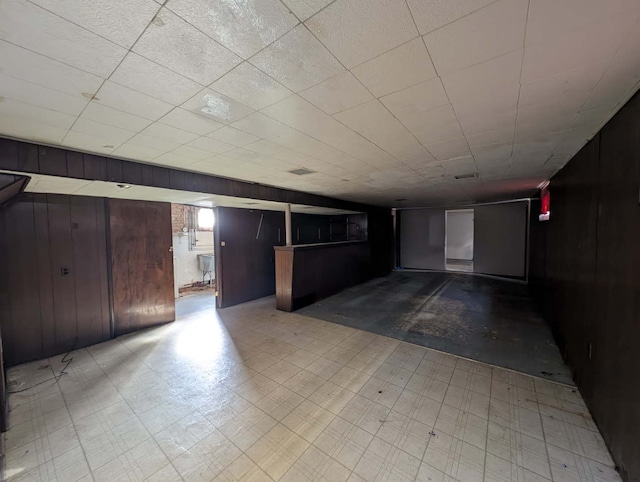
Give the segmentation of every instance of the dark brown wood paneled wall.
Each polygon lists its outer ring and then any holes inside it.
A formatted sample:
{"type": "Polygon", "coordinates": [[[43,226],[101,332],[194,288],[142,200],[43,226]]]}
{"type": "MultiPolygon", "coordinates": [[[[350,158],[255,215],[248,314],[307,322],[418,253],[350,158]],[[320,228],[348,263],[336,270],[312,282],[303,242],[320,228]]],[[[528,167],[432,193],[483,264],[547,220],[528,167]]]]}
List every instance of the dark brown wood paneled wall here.
{"type": "Polygon", "coordinates": [[[640,481],[640,445],[636,442],[640,428],[640,386],[636,381],[640,371],[640,245],[640,97],[637,93],[612,119],[551,181],[551,221],[539,222],[534,210],[531,223],[530,281],[533,293],[538,297],[584,398],[625,480],[640,481]]]}
{"type": "Polygon", "coordinates": [[[108,199],[109,214],[111,266],[114,330],[115,336],[175,320],[175,309],[171,221],[171,204],[167,203],[108,199]]]}
{"type": "Polygon", "coordinates": [[[281,188],[164,167],[40,145],[9,139],[0,138],[0,169],[30,173],[37,173],[82,179],[114,182],[214,194],[295,204],[333,208],[366,213],[367,232],[371,247],[371,254],[377,276],[387,275],[393,267],[393,232],[391,212],[389,209],[281,188]]]}
{"type": "Polygon", "coordinates": [[[349,287],[363,282],[372,277],[371,250],[370,243],[363,241],[347,242],[294,246],[283,246],[275,248],[278,278],[277,283],[276,304],[278,309],[285,311],[294,311],[339,292],[349,287]]]}
{"type": "Polygon", "coordinates": [[[0,138],[0,169],[30,173],[35,173],[82,179],[113,182],[223,195],[287,203],[317,206],[362,212],[379,209],[372,206],[291,190],[165,167],[118,159],[29,143],[10,139],[0,138]]]}
{"type": "Polygon", "coordinates": [[[66,352],[75,347],[81,347],[107,340],[110,334],[106,254],[105,201],[99,198],[36,194],[23,194],[0,211],[0,265],[4,268],[0,280],[0,326],[2,330],[5,365],[9,366],[66,352]]]}
{"type": "Polygon", "coordinates": [[[216,274],[218,281],[218,306],[222,308],[270,295],[275,294],[275,255],[272,247],[284,244],[285,235],[284,212],[218,207],[216,211],[216,232],[214,238],[216,242],[215,250],[216,256],[216,274]]]}

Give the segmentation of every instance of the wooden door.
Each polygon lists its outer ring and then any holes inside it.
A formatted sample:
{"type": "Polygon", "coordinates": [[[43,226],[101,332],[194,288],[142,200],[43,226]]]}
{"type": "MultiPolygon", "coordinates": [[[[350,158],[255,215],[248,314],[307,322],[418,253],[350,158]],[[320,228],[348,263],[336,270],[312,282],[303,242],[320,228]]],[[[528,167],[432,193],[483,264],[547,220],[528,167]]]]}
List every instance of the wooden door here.
{"type": "Polygon", "coordinates": [[[175,320],[174,278],[173,267],[171,217],[171,203],[122,200],[111,199],[109,203],[110,237],[111,243],[110,249],[111,259],[114,332],[115,336],[175,320]]]}

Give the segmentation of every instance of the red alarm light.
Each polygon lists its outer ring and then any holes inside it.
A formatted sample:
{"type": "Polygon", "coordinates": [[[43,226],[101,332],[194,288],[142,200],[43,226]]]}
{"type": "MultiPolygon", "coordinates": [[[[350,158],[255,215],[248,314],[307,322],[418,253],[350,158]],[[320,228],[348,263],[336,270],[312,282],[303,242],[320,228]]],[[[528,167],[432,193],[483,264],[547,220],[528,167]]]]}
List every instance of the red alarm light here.
{"type": "Polygon", "coordinates": [[[541,211],[539,217],[539,221],[545,221],[549,220],[550,216],[550,193],[549,188],[545,186],[541,192],[541,211]]]}

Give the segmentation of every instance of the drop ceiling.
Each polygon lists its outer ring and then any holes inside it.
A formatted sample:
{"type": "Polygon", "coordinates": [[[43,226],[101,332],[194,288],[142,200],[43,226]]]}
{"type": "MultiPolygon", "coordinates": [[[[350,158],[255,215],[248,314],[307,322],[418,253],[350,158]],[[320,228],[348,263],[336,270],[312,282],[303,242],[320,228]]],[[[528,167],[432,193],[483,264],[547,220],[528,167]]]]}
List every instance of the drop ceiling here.
{"type": "Polygon", "coordinates": [[[640,78],[640,0],[201,0],[30,0],[0,1],[0,135],[358,201],[390,206],[405,198],[404,206],[459,202],[527,194],[562,167],[637,89],[640,78]],[[314,172],[303,177],[290,173],[300,168],[314,172]]]}

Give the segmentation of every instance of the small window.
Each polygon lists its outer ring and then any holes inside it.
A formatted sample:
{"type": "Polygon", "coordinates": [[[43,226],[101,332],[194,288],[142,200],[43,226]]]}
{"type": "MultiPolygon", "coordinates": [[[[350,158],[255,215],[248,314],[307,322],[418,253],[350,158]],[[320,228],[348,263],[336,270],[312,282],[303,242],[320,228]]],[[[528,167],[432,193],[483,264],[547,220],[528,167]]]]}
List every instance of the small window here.
{"type": "Polygon", "coordinates": [[[212,209],[198,209],[198,217],[197,221],[199,230],[212,230],[214,225],[214,214],[212,209]]]}

